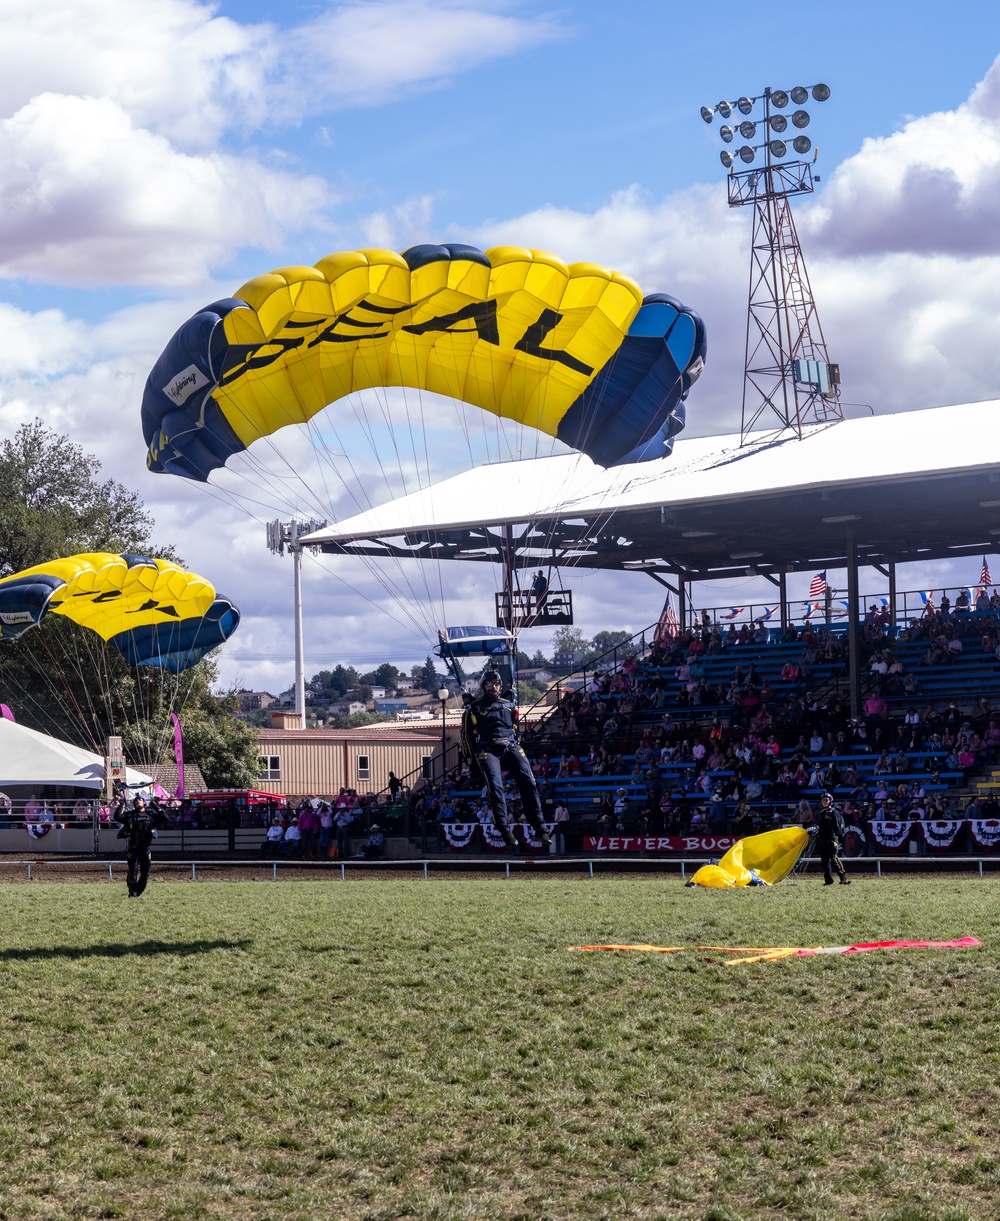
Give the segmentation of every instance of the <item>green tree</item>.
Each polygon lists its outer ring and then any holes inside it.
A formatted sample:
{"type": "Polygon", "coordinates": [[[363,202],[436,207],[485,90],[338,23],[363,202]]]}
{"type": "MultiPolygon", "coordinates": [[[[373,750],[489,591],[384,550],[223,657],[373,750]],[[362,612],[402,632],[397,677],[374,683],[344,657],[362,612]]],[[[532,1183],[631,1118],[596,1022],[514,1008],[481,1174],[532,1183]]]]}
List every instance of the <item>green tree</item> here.
{"type": "Polygon", "coordinates": [[[0,563],[0,578],[48,560],[87,551],[131,552],[163,558],[176,558],[168,548],[154,548],[150,537],[154,522],[137,495],[114,480],[101,481],[92,473],[100,468],[95,457],[38,421],[21,426],[12,438],[0,441],[0,563]]]}
{"type": "Polygon", "coordinates": [[[341,699],[356,687],[359,681],[359,676],[356,669],[339,664],[332,670],[322,670],[306,681],[307,697],[311,703],[328,703],[341,699]]]}
{"type": "Polygon", "coordinates": [[[397,690],[400,673],[397,667],[389,663],[384,663],[374,670],[361,676],[361,682],[370,686],[382,686],[389,692],[397,690]]]}
{"type": "Polygon", "coordinates": [[[537,703],[545,694],[546,688],[537,684],[519,680],[517,684],[517,697],[519,706],[523,709],[528,708],[537,703]]]}
{"type": "Polygon", "coordinates": [[[590,655],[595,658],[618,648],[622,655],[622,647],[631,639],[631,634],[624,630],[603,630],[595,634],[591,642],[590,655]]]}
{"type": "Polygon", "coordinates": [[[537,649],[531,660],[531,666],[535,668],[543,668],[549,666],[551,663],[549,659],[545,656],[541,649],[537,649]]]}
{"type": "Polygon", "coordinates": [[[432,658],[428,655],[423,666],[413,668],[412,675],[425,691],[436,693],[439,686],[439,677],[432,658]]]}
{"type": "Polygon", "coordinates": [[[558,629],[554,634],[552,640],[553,653],[571,653],[575,652],[586,653],[592,643],[585,637],[580,629],[569,626],[565,626],[558,629]]]}
{"type": "Polygon", "coordinates": [[[235,692],[214,694],[206,681],[193,699],[187,702],[181,717],[185,759],[198,764],[209,788],[237,788],[254,787],[259,771],[258,733],[256,727],[247,724],[238,716],[238,700],[235,692]]]}
{"type": "MultiPolygon", "coordinates": [[[[215,695],[210,688],[218,674],[208,659],[175,676],[155,667],[129,667],[118,651],[93,633],[59,616],[47,616],[40,625],[0,648],[0,699],[14,707],[21,722],[103,754],[108,736],[121,734],[127,759],[141,767],[169,758],[173,739],[170,711],[180,712],[184,728],[186,758],[200,765],[207,781],[215,787],[253,783],[257,769],[256,729],[238,720],[235,694],[215,695]]],[[[97,458],[36,420],[0,443],[0,577],[52,559],[89,551],[125,552],[179,560],[170,548],[156,546],[152,539],[153,520],[136,494],[114,480],[100,480],[97,458]]]]}

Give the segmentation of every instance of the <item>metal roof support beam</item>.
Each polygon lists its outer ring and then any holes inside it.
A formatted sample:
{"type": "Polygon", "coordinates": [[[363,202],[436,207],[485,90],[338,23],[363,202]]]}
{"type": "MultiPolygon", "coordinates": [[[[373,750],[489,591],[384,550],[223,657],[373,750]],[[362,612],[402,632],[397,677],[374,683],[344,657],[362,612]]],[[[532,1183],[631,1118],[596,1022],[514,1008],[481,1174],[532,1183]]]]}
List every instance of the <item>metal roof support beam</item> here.
{"type": "Polygon", "coordinates": [[[788,612],[786,575],[783,570],[779,575],[780,619],[782,634],[787,630],[789,617],[788,612]]]}
{"type": "Polygon", "coordinates": [[[648,569],[643,569],[649,576],[666,589],[680,599],[680,590],[663,578],[656,572],[648,569]]]}
{"type": "Polygon", "coordinates": [[[852,531],[847,540],[848,616],[848,658],[850,690],[850,716],[857,720],[861,713],[860,641],[859,636],[859,580],[856,542],[852,531]]]}

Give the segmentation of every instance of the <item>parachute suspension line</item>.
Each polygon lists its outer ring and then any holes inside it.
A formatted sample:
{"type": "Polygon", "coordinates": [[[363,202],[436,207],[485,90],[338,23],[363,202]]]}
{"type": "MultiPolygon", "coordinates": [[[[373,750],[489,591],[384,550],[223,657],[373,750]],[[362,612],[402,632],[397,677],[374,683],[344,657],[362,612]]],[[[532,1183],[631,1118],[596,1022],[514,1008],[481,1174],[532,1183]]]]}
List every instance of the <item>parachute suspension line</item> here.
{"type": "MultiPolygon", "coordinates": [[[[408,605],[404,600],[398,589],[394,589],[376,570],[369,567],[370,571],[375,574],[390,600],[398,602],[402,608],[408,605]]],[[[247,460],[248,465],[259,465],[259,480],[265,484],[269,484],[270,480],[266,470],[266,464],[260,464],[260,459],[248,452],[244,452],[244,456],[247,460]]],[[[293,513],[303,512],[301,507],[293,502],[289,503],[287,493],[282,492],[281,496],[276,497],[276,502],[285,505],[293,513]]],[[[208,487],[220,492],[224,498],[227,492],[232,496],[237,498],[245,503],[249,498],[243,496],[239,493],[220,487],[220,485],[209,484],[208,487]]],[[[314,497],[313,499],[314,509],[313,511],[325,516],[330,514],[330,506],[314,497]]],[[[266,440],[273,452],[278,453],[284,463],[284,459],[278,450],[276,445],[270,438],[261,438],[261,440],[266,440]]],[[[231,466],[230,470],[240,478],[249,481],[249,475],[244,475],[243,471],[236,471],[231,466]]],[[[274,503],[269,504],[258,501],[261,507],[274,510],[274,503]]],[[[361,595],[374,607],[379,608],[379,603],[372,601],[367,595],[361,595]]],[[[330,569],[326,569],[339,580],[344,580],[341,575],[330,569]]],[[[360,593],[359,590],[348,582],[344,581],[353,592],[360,593]]],[[[264,519],[258,518],[262,525],[264,519]]],[[[292,470],[291,465],[288,470],[292,470]]]]}
{"type": "MultiPolygon", "coordinates": [[[[51,726],[55,736],[62,736],[65,732],[65,727],[37,697],[34,690],[9,673],[14,659],[8,656],[8,664],[5,668],[3,681],[10,691],[16,692],[26,705],[32,706],[39,720],[47,723],[51,726]]],[[[18,659],[23,663],[28,662],[40,682],[36,685],[39,689],[47,676],[33,655],[22,649],[18,659]]]]}
{"type": "MultiPolygon", "coordinates": [[[[347,589],[377,610],[386,614],[407,631],[412,631],[412,625],[408,625],[394,615],[389,614],[384,605],[376,601],[318,558],[309,552],[310,559],[321,567],[332,576],[336,577],[347,589]]],[[[204,486],[207,495],[243,513],[247,511],[244,506],[233,501],[241,499],[230,489],[225,489],[207,482],[204,486]]],[[[251,517],[262,527],[266,524],[266,519],[251,513],[251,517]]],[[[273,506],[261,505],[269,512],[275,511],[273,506]]]]}
{"type": "MultiPolygon", "coordinates": [[[[91,745],[95,745],[94,733],[101,737],[102,718],[98,710],[94,707],[89,680],[94,679],[100,684],[99,693],[105,708],[110,710],[110,685],[107,678],[104,655],[98,659],[93,653],[88,632],[69,633],[55,628],[54,641],[58,641],[62,665],[68,670],[74,671],[89,708],[92,722],[88,729],[87,737],[91,745]],[[85,672],[81,657],[81,648],[86,649],[90,672],[85,672]]],[[[66,686],[65,676],[54,658],[48,637],[39,623],[40,639],[54,662],[61,682],[66,686]]],[[[104,748],[101,744],[97,752],[104,754],[104,748]]],[[[75,704],[75,697],[70,693],[70,700],[75,704]]]]}
{"type": "Polygon", "coordinates": [[[38,628],[42,642],[69,700],[79,719],[85,734],[97,753],[103,755],[104,751],[95,741],[85,718],[67,683],[64,675],[48,644],[41,623],[38,628]]]}
{"type": "MultiPolygon", "coordinates": [[[[309,498],[314,506],[314,510],[325,516],[331,515],[332,505],[324,504],[303,481],[269,434],[268,436],[259,438],[266,441],[270,450],[295,478],[298,487],[305,486],[310,494],[309,498]]],[[[381,585],[391,599],[397,602],[401,610],[408,615],[413,616],[413,606],[404,597],[401,590],[388,581],[384,573],[369,563],[367,566],[369,571],[381,585]]],[[[260,460],[249,451],[243,451],[247,465],[254,468],[259,482],[266,488],[274,488],[274,477],[260,460]]],[[[364,481],[359,475],[350,456],[349,447],[342,443],[336,427],[330,420],[330,424],[335,438],[341,446],[341,450],[351,470],[356,489],[364,490],[364,481]]],[[[349,487],[343,475],[339,475],[340,482],[357,507],[359,512],[362,507],[356,492],[349,487]]],[[[287,503],[287,495],[283,490],[278,500],[283,503],[287,503]]],[[[373,447],[373,451],[381,466],[377,445],[373,447]]],[[[322,444],[321,449],[329,453],[325,441],[321,436],[322,444]]],[[[329,465],[336,473],[336,468],[331,460],[329,465]]],[[[419,609],[420,599],[413,599],[419,609]]],[[[243,412],[244,419],[248,418],[247,413],[243,412]]],[[[316,435],[315,428],[311,434],[316,435]]],[[[370,500],[367,507],[371,507],[370,500]]]]}

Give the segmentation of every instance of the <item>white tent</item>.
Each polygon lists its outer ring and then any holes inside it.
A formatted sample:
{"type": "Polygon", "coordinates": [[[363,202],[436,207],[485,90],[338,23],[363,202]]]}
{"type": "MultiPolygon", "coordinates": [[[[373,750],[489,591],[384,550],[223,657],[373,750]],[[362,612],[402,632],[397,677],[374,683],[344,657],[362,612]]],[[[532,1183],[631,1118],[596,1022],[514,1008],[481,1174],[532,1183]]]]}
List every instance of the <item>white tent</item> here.
{"type": "MultiPolygon", "coordinates": [[[[88,789],[96,792],[104,786],[105,766],[102,756],[0,717],[0,789],[9,786],[32,786],[57,785],[88,789]]],[[[126,780],[131,787],[152,784],[152,777],[127,767],[126,780]]]]}

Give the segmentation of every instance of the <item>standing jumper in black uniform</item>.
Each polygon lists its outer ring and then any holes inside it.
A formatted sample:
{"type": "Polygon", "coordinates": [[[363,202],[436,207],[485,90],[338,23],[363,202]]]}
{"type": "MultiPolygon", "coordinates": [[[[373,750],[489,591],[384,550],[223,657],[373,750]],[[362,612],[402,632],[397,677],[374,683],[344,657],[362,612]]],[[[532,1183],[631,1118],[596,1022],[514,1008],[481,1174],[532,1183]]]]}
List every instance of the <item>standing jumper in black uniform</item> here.
{"type": "Polygon", "coordinates": [[[468,705],[463,716],[462,729],[463,755],[478,768],[484,777],[493,823],[509,849],[517,848],[517,842],[508,824],[508,814],[502,772],[506,771],[514,781],[520,794],[526,819],[547,849],[551,843],[551,837],[543,826],[541,804],[529,762],[516,737],[517,709],[509,692],[505,698],[501,693],[502,680],[498,671],[491,669],[484,672],[480,680],[482,694],[468,705]]]}
{"type": "Polygon", "coordinates": [[[821,796],[821,807],[818,818],[817,847],[824,871],[824,885],[833,885],[833,873],[836,869],[841,884],[850,884],[843,861],[839,855],[845,832],[843,816],[835,805],[830,792],[824,792],[821,796]]]}
{"type": "Polygon", "coordinates": [[[118,816],[119,829],[117,838],[126,840],[128,897],[139,897],[146,888],[151,862],[150,849],[155,830],[156,819],[146,808],[143,798],[137,796],[131,810],[122,809],[118,816]]]}

